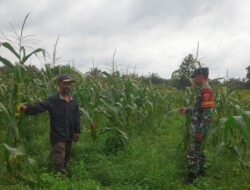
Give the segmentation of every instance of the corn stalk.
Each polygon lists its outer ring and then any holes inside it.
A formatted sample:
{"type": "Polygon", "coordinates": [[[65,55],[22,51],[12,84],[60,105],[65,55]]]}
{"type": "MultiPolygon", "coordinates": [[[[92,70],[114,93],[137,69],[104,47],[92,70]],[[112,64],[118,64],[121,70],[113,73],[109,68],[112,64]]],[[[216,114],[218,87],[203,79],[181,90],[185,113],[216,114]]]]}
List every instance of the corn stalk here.
{"type": "Polygon", "coordinates": [[[25,86],[24,84],[25,80],[24,73],[26,70],[25,62],[26,62],[30,59],[32,55],[37,55],[35,54],[42,53],[45,57],[45,51],[40,48],[33,50],[27,54],[23,41],[24,42],[28,36],[23,35],[25,23],[26,23],[27,19],[30,14],[27,14],[23,22],[21,30],[19,36],[15,30],[15,32],[17,39],[17,47],[15,46],[16,44],[12,44],[8,42],[0,42],[0,48],[4,48],[10,52],[16,59],[16,61],[11,61],[1,56],[0,57],[0,62],[5,65],[8,70],[9,79],[13,84],[14,88],[9,92],[10,96],[9,101],[4,103],[0,103],[0,110],[4,113],[6,125],[9,125],[8,129],[6,143],[2,145],[5,149],[5,155],[8,170],[12,173],[11,162],[17,156],[21,156],[25,155],[24,147],[22,141],[19,131],[22,127],[20,123],[21,119],[20,110],[20,105],[22,98],[22,94],[21,92],[25,86]]]}

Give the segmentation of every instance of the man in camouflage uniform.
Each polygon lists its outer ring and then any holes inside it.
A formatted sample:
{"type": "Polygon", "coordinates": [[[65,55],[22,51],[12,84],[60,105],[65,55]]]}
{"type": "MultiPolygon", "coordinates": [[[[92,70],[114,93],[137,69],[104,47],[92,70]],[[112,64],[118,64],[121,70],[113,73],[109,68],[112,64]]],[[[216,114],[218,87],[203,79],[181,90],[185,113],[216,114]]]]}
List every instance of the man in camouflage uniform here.
{"type": "Polygon", "coordinates": [[[208,84],[208,76],[209,72],[208,68],[199,68],[194,71],[192,78],[195,84],[200,87],[200,89],[197,94],[195,100],[194,109],[188,108],[181,108],[179,113],[185,114],[191,117],[191,123],[188,129],[188,139],[189,137],[187,148],[188,174],[188,176],[184,182],[185,184],[189,184],[193,183],[196,178],[200,176],[205,176],[205,169],[204,167],[205,163],[204,146],[204,142],[211,124],[212,114],[212,109],[214,106],[214,99],[211,87],[208,84]]]}

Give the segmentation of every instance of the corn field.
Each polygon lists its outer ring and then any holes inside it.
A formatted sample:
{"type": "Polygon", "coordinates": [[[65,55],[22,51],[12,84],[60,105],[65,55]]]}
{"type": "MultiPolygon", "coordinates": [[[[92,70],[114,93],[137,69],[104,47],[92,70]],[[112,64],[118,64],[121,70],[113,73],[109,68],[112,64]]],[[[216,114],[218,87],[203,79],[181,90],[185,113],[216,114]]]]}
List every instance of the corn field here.
{"type": "MultiPolygon", "coordinates": [[[[81,73],[71,66],[57,66],[55,48],[51,61],[45,49],[39,47],[29,51],[24,42],[27,36],[23,36],[23,30],[28,14],[25,19],[16,44],[5,41],[0,43],[0,50],[5,49],[12,55],[13,59],[7,59],[0,54],[0,61],[5,67],[1,67],[0,80],[0,116],[1,170],[0,177],[1,181],[0,188],[5,189],[169,189],[173,188],[180,189],[190,189],[181,186],[180,179],[182,175],[181,169],[184,155],[182,146],[185,142],[185,126],[189,125],[190,118],[183,119],[176,113],[180,107],[185,106],[192,107],[196,89],[188,88],[184,91],[178,91],[174,89],[166,89],[150,83],[144,83],[139,76],[131,74],[123,75],[119,72],[99,73],[90,72],[85,74],[81,73]],[[20,103],[33,103],[42,100],[56,92],[56,77],[62,73],[70,73],[76,81],[73,92],[77,99],[81,113],[81,121],[84,126],[82,141],[76,145],[68,178],[63,180],[48,171],[49,166],[48,133],[48,117],[46,113],[34,118],[24,116],[20,111],[20,103]],[[41,70],[27,64],[32,56],[41,56],[45,67],[41,70]]],[[[210,134],[207,142],[209,179],[200,182],[198,189],[215,189],[215,184],[222,184],[221,189],[229,189],[231,178],[237,178],[238,182],[232,188],[240,185],[241,189],[250,189],[250,183],[250,95],[250,91],[236,91],[223,86],[216,86],[214,90],[216,106],[213,112],[213,122],[210,134]],[[225,169],[218,170],[218,166],[225,169]]]]}

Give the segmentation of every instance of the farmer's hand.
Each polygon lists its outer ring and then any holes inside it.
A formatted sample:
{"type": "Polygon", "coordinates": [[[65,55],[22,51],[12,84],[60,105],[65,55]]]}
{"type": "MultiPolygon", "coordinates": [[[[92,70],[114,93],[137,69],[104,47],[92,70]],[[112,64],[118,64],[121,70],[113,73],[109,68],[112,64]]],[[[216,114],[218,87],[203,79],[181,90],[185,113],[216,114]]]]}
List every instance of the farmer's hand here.
{"type": "Polygon", "coordinates": [[[75,133],[74,138],[74,139],[75,142],[79,141],[80,137],[80,133],[75,133]]]}
{"type": "Polygon", "coordinates": [[[182,108],[178,111],[182,114],[186,114],[187,110],[187,108],[185,107],[182,108]]]}
{"type": "Polygon", "coordinates": [[[20,110],[21,112],[25,112],[27,110],[27,106],[24,104],[20,104],[20,110]]]}

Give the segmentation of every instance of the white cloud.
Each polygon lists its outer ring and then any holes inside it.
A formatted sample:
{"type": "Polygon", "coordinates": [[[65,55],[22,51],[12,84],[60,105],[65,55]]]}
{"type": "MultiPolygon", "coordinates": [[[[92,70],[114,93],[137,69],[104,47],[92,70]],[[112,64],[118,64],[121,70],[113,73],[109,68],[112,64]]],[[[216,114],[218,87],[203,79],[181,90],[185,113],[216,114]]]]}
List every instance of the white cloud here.
{"type": "Polygon", "coordinates": [[[59,55],[65,60],[73,59],[76,67],[85,73],[92,65],[92,60],[94,57],[95,65],[103,69],[111,68],[112,55],[115,49],[117,49],[116,60],[121,70],[126,70],[128,64],[132,73],[136,64],[137,73],[146,74],[154,72],[158,73],[163,77],[169,78],[174,70],[178,68],[183,58],[189,53],[195,54],[197,41],[200,40],[200,52],[199,56],[204,64],[210,67],[212,77],[225,76],[227,68],[231,77],[245,77],[246,73],[245,69],[250,63],[248,56],[250,47],[250,26],[247,21],[250,16],[250,2],[247,0],[241,0],[237,1],[231,0],[194,0],[190,1],[178,0],[174,1],[170,0],[123,0],[119,1],[111,0],[97,0],[93,1],[81,0],[68,1],[66,0],[43,0],[35,2],[30,0],[14,1],[0,0],[0,17],[5,19],[0,19],[0,27],[2,32],[9,33],[8,23],[12,22],[16,27],[20,27],[24,16],[29,12],[33,12],[27,23],[26,34],[36,34],[37,38],[41,40],[41,46],[51,49],[58,35],[61,34],[61,38],[59,44],[59,55]]]}

